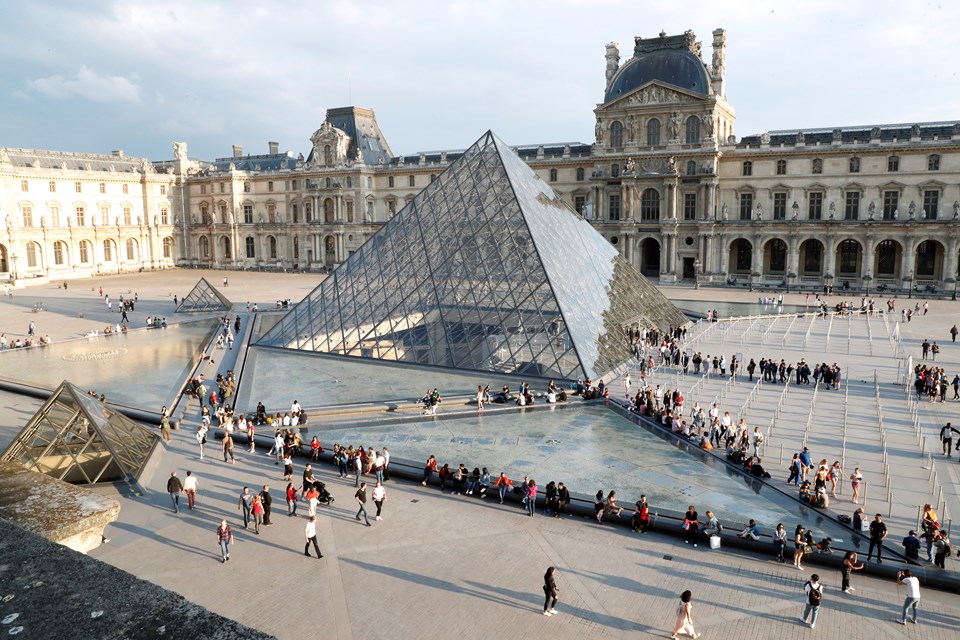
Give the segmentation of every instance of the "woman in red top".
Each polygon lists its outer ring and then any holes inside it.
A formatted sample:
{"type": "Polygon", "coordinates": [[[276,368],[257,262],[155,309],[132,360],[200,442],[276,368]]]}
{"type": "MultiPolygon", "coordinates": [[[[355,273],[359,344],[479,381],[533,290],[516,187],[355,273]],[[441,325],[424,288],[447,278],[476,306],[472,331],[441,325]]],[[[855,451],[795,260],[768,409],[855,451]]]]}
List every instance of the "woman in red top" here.
{"type": "Polygon", "coordinates": [[[437,466],[437,462],[434,455],[430,455],[425,465],[423,472],[422,483],[421,481],[422,486],[426,486],[432,475],[436,470],[437,466]]]}
{"type": "Polygon", "coordinates": [[[311,456],[314,461],[318,460],[320,452],[322,451],[321,445],[319,439],[314,435],[311,442],[311,456]]]}
{"type": "Polygon", "coordinates": [[[260,527],[263,521],[264,508],[259,495],[255,495],[253,499],[252,510],[255,527],[255,532],[258,536],[260,527]]]}
{"type": "Polygon", "coordinates": [[[286,498],[288,506],[288,516],[292,517],[296,515],[298,495],[297,490],[291,482],[289,482],[286,491],[286,498]]]}
{"type": "Polygon", "coordinates": [[[647,502],[645,495],[642,495],[640,499],[636,504],[636,509],[633,515],[631,526],[633,530],[639,533],[645,533],[649,525],[650,521],[647,502]]]}

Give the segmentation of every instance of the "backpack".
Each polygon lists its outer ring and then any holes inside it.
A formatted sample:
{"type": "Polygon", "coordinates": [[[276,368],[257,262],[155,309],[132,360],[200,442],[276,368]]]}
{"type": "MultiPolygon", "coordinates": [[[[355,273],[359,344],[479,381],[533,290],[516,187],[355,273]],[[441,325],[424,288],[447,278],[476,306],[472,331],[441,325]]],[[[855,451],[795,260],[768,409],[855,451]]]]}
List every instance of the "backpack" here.
{"type": "Polygon", "coordinates": [[[818,606],[821,604],[822,596],[822,585],[815,588],[811,585],[813,584],[809,581],[804,585],[810,587],[808,594],[808,601],[811,606],[818,606]]]}

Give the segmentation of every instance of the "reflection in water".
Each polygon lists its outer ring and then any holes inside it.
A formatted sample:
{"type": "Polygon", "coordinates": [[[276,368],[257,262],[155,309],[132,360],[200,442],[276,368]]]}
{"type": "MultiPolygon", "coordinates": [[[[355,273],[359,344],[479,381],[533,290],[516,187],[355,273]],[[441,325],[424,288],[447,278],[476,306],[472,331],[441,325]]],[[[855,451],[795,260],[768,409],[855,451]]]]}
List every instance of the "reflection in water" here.
{"type": "Polygon", "coordinates": [[[699,317],[705,316],[708,311],[716,310],[721,319],[733,317],[761,315],[775,315],[814,312],[818,309],[812,303],[809,308],[802,305],[784,305],[752,303],[690,300],[674,300],[673,302],[683,311],[699,317]]]}
{"type": "Polygon", "coordinates": [[[167,329],[139,329],[123,334],[85,338],[25,349],[13,349],[0,352],[0,375],[3,379],[52,390],[66,379],[82,388],[106,394],[109,402],[152,410],[171,402],[217,323],[214,319],[170,325],[167,329]]]}

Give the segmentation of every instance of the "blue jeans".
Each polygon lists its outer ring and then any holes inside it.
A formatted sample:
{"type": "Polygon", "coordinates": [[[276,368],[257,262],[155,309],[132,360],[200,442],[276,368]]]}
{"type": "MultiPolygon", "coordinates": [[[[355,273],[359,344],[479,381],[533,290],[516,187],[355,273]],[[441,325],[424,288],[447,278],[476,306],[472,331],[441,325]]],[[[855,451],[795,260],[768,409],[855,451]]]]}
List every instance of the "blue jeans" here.
{"type": "Polygon", "coordinates": [[[288,515],[295,515],[297,510],[297,502],[294,500],[287,500],[288,508],[288,515]]]}
{"type": "Polygon", "coordinates": [[[535,511],[535,505],[536,497],[529,497],[525,499],[526,507],[527,511],[532,516],[535,511]]]}
{"type": "Polygon", "coordinates": [[[220,540],[220,546],[222,558],[225,558],[229,556],[229,540],[220,540]]]}
{"type": "Polygon", "coordinates": [[[808,602],[805,607],[803,616],[803,620],[810,623],[812,625],[816,624],[819,612],[819,605],[815,606],[810,604],[808,602]],[[808,622],[808,617],[812,614],[812,618],[808,622]]]}
{"type": "Polygon", "coordinates": [[[361,513],[367,525],[369,524],[369,520],[367,512],[364,504],[360,504],[358,511],[356,515],[356,519],[360,519],[361,513]]]}
{"type": "Polygon", "coordinates": [[[244,503],[242,506],[243,520],[244,524],[244,528],[248,528],[248,523],[251,517],[251,508],[244,503]]]}
{"type": "Polygon", "coordinates": [[[508,490],[508,487],[505,485],[500,485],[499,488],[499,499],[501,503],[503,503],[508,490]]]}
{"type": "Polygon", "coordinates": [[[376,480],[382,483],[383,481],[383,469],[381,468],[377,468],[376,471],[376,480]]]}
{"type": "Polygon", "coordinates": [[[917,619],[918,609],[920,598],[907,597],[903,603],[902,619],[905,623],[908,618],[908,613],[912,608],[912,619],[915,623],[917,619]]]}
{"type": "Polygon", "coordinates": [[[179,513],[179,492],[172,492],[168,495],[170,495],[172,501],[176,512],[179,513]]]}
{"type": "Polygon", "coordinates": [[[360,481],[361,471],[358,469],[359,470],[355,470],[355,488],[359,487],[360,481]]]}

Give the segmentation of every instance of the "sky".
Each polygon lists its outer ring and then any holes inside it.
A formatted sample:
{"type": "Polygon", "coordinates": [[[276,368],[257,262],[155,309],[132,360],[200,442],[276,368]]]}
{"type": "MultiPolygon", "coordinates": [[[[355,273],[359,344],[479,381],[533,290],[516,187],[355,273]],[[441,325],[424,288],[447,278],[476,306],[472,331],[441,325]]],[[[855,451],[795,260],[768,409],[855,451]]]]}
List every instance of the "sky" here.
{"type": "Polygon", "coordinates": [[[7,62],[0,78],[0,146],[103,153],[116,149],[157,160],[173,158],[171,141],[187,141],[191,158],[229,157],[232,144],[243,144],[245,154],[267,153],[267,141],[279,141],[281,150],[308,153],[310,135],[322,124],[326,109],[350,105],[372,108],[394,154],[465,148],[490,128],[511,145],[593,141],[594,109],[604,96],[605,43],[620,42],[622,62],[632,56],[633,38],[695,31],[709,63],[712,30],[727,29],[727,98],[737,112],[737,137],[770,130],[960,120],[960,2],[905,0],[716,1],[697,5],[645,0],[318,0],[251,2],[245,0],[85,1],[8,2],[0,29],[0,56],[7,62]]]}

